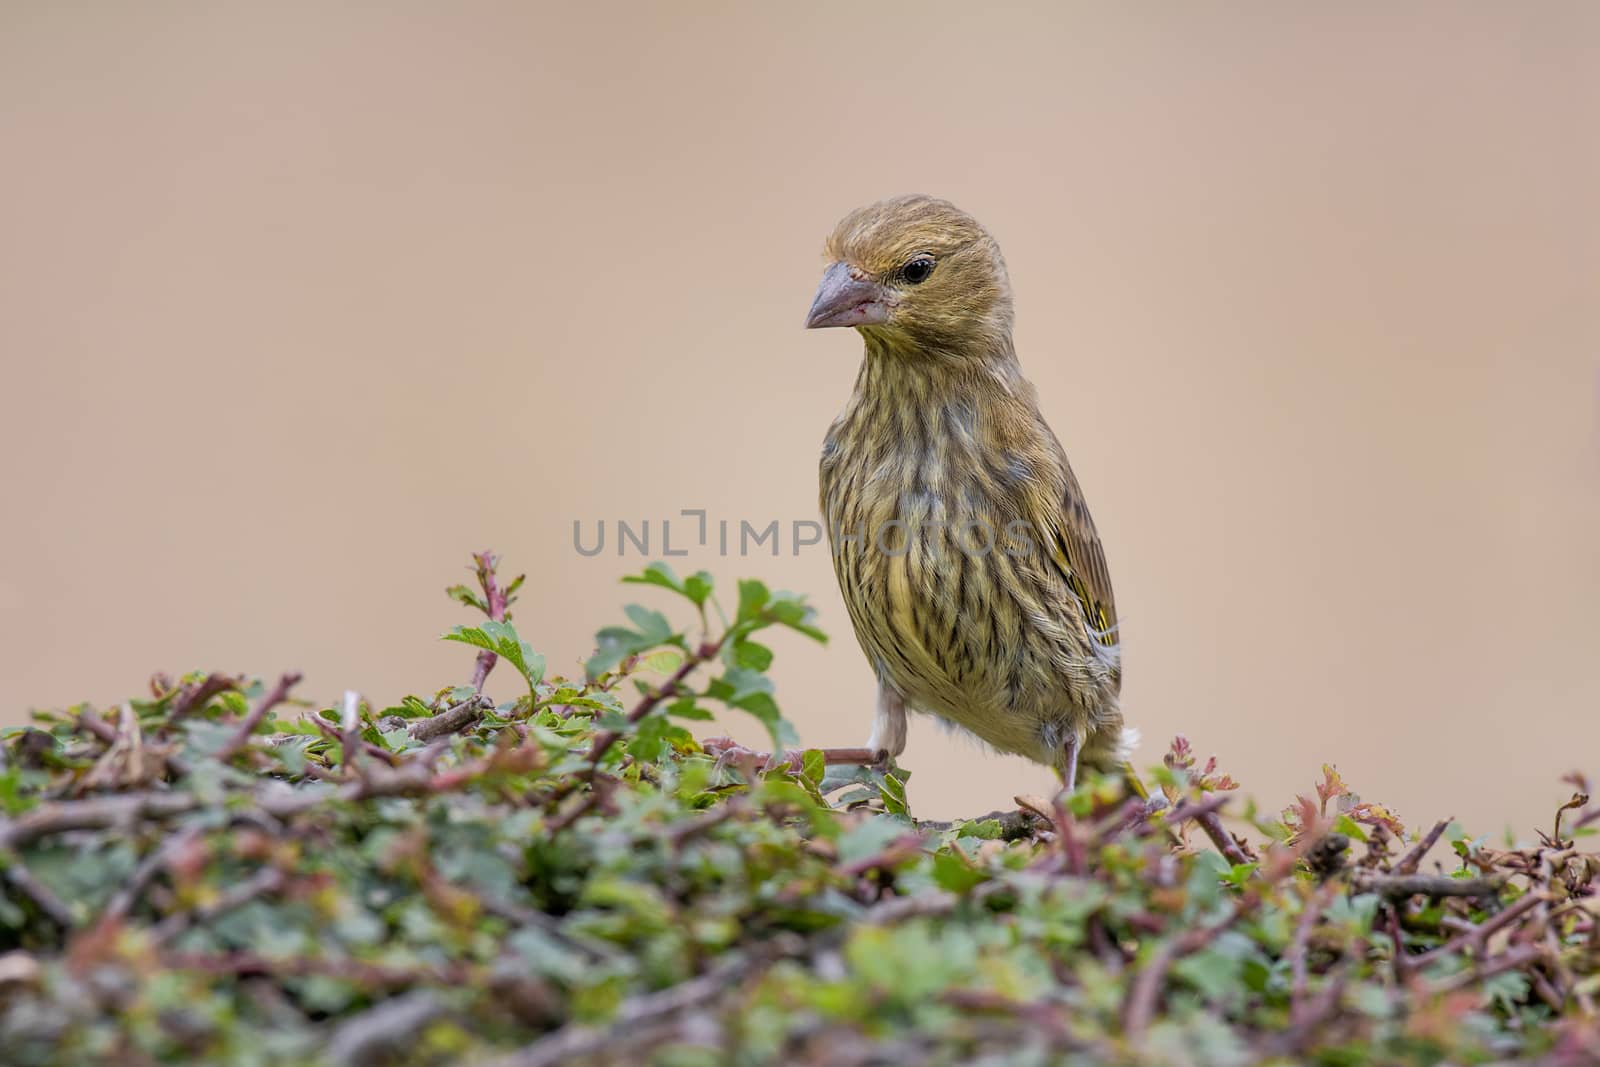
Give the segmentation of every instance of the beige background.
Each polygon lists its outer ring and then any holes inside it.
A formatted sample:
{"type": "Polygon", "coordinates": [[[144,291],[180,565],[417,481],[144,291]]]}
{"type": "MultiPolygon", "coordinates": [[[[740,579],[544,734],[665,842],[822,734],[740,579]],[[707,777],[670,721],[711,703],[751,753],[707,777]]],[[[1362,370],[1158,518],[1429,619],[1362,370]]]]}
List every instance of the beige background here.
{"type": "MultiPolygon", "coordinates": [[[[20,721],[29,705],[118,699],[158,668],[306,669],[306,692],[330,699],[347,686],[384,700],[467,677],[470,657],[433,637],[467,615],[440,596],[474,547],[493,545],[532,576],[518,621],[555,665],[572,665],[633,591],[614,582],[644,560],[576,556],[572,521],[657,520],[692,506],[733,521],[814,518],[817,447],[856,373],[856,337],[800,330],[830,226],[857,203],[912,189],[949,196],[987,222],[1006,250],[1017,290],[1019,351],[1082,478],[1108,546],[1127,640],[1127,711],[1159,750],[1181,730],[1275,807],[1334,760],[1360,790],[1419,822],[1453,812],[1484,831],[1545,822],[1567,769],[1600,770],[1600,430],[1600,203],[1600,5],[941,5],[228,5],[20,4],[0,4],[0,468],[0,721],[20,721]]],[[[778,639],[779,698],[809,743],[860,743],[872,691],[821,549],[778,558],[722,559],[702,550],[676,563],[811,592],[836,640],[826,649],[778,639]]],[[[1044,770],[984,755],[918,722],[906,760],[923,814],[975,813],[1050,782],[1044,770]]]]}

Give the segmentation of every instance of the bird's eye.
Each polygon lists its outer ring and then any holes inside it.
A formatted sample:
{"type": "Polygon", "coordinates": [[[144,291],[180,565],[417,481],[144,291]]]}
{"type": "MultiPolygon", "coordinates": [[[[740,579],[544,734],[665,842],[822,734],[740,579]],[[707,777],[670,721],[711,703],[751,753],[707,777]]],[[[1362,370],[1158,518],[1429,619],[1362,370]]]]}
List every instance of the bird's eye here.
{"type": "Polygon", "coordinates": [[[932,256],[924,255],[919,255],[908,261],[900,271],[901,275],[908,284],[915,285],[924,281],[931,273],[936,263],[932,256]]]}

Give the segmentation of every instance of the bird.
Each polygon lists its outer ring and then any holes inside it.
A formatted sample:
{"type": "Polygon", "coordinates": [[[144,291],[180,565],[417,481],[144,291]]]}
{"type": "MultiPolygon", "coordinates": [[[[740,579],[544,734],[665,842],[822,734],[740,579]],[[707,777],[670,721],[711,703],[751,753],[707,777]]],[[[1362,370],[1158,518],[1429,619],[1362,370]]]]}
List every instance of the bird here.
{"type": "Polygon", "coordinates": [[[854,328],[863,340],[863,356],[852,394],[825,436],[820,463],[820,501],[835,571],[854,632],[877,678],[877,703],[867,748],[885,761],[905,752],[909,712],[927,714],[1001,752],[1014,753],[1055,769],[1067,789],[1075,788],[1080,768],[1121,773],[1139,795],[1147,796],[1127,762],[1138,738],[1120,710],[1121,656],[1117,614],[1104,548],[1064,449],[1041,413],[1035,388],[1023,375],[1013,341],[1013,297],[1007,268],[996,240],[973,217],[945,200],[919,194],[894,197],[858,208],[841,219],[825,243],[826,267],[805,321],[807,329],[854,328]]]}

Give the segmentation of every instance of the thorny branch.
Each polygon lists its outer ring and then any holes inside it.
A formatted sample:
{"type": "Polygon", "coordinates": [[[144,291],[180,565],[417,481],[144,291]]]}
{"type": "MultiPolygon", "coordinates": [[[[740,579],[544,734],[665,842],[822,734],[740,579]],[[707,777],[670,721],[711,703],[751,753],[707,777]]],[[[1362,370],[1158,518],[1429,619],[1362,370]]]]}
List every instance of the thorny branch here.
{"type": "MultiPolygon", "coordinates": [[[[477,579],[484,593],[488,619],[498,622],[507,621],[508,594],[500,587],[497,577],[499,557],[488,549],[473,555],[477,579]]],[[[477,655],[471,684],[474,690],[481,694],[489,674],[497,663],[498,656],[485,648],[477,655]]]]}

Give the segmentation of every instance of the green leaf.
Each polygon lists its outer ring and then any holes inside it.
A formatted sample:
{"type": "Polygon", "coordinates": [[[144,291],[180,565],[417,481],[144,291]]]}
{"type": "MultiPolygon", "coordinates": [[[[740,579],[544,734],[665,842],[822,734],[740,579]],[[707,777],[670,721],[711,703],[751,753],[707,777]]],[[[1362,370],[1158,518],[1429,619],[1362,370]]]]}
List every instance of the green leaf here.
{"type": "Polygon", "coordinates": [[[528,685],[531,695],[545,673],[545,658],[520,639],[515,629],[510,623],[488,620],[475,627],[458,626],[442,637],[446,640],[456,641],[493,652],[517,669],[528,685]]]}
{"type": "Polygon", "coordinates": [[[977,885],[988,880],[988,876],[982,871],[974,867],[953,851],[941,851],[933,855],[933,873],[935,881],[945,890],[963,895],[977,885]]]}
{"type": "Polygon", "coordinates": [[[490,614],[488,605],[479,597],[475,591],[465,585],[458,584],[447,587],[446,594],[453,599],[486,615],[490,614]]]}
{"type": "Polygon", "coordinates": [[[769,668],[773,660],[773,653],[770,648],[753,640],[739,639],[730,645],[730,659],[733,666],[763,673],[769,668]]]}
{"type": "Polygon", "coordinates": [[[665,616],[658,612],[633,604],[625,608],[626,613],[637,629],[615,626],[603,628],[596,635],[597,650],[584,665],[590,678],[596,677],[615,666],[628,657],[653,649],[661,645],[680,641],[665,616]]]}
{"type": "Polygon", "coordinates": [[[1003,828],[998,819],[984,819],[982,820],[971,820],[963,823],[957,828],[958,836],[976,838],[982,840],[997,840],[1003,838],[1003,828]]]}
{"type": "Polygon", "coordinates": [[[699,706],[693,696],[685,696],[677,699],[666,706],[666,714],[678,718],[696,721],[712,721],[715,717],[710,711],[699,706]]]}
{"type": "Polygon", "coordinates": [[[624,607],[625,613],[638,629],[641,638],[657,644],[669,639],[673,633],[672,625],[662,613],[638,604],[630,604],[624,607]]]}
{"type": "Polygon", "coordinates": [[[738,582],[739,602],[735,623],[753,622],[758,619],[768,602],[770,594],[766,585],[759,580],[751,579],[743,579],[738,582]]]}
{"type": "Polygon", "coordinates": [[[666,648],[654,651],[644,657],[641,665],[644,669],[664,674],[670,674],[675,671],[685,662],[686,656],[682,651],[675,648],[666,648]]]}
{"type": "Polygon", "coordinates": [[[623,577],[624,583],[653,585],[670,590],[688,599],[698,607],[703,605],[712,591],[713,585],[711,576],[705,571],[699,571],[681,581],[669,565],[659,560],[648,565],[642,573],[623,577]]]}
{"type": "Polygon", "coordinates": [[[884,775],[880,788],[886,811],[891,814],[909,817],[910,813],[907,805],[904,780],[892,770],[884,775]]]}
{"type": "Polygon", "coordinates": [[[785,749],[797,743],[798,737],[793,728],[782,716],[773,698],[765,693],[752,693],[732,703],[732,706],[748,712],[760,721],[766,728],[775,749],[785,749]]]}
{"type": "Polygon", "coordinates": [[[681,728],[674,727],[664,715],[652,714],[640,721],[627,745],[627,753],[637,760],[653,763],[658,760],[665,746],[665,739],[670,731],[675,729],[682,733],[681,728]]]}
{"type": "Polygon", "coordinates": [[[707,696],[754,715],[766,728],[776,750],[791,747],[798,743],[798,737],[790,724],[784,720],[772,695],[773,683],[767,676],[744,668],[731,668],[708,686],[707,696]]]}
{"type": "Polygon", "coordinates": [[[1345,835],[1354,840],[1366,843],[1369,839],[1368,835],[1362,826],[1344,814],[1338,814],[1335,819],[1333,825],[1334,831],[1345,835]]]}
{"type": "Polygon", "coordinates": [[[651,563],[639,574],[626,576],[621,580],[627,584],[648,584],[668,589],[686,596],[684,586],[670,566],[664,562],[656,561],[651,563]]]}
{"type": "Polygon", "coordinates": [[[827,635],[814,625],[815,610],[807,604],[802,596],[789,592],[781,591],[771,595],[768,611],[776,623],[801,633],[821,643],[827,643],[827,635]]]}
{"type": "Polygon", "coordinates": [[[1242,993],[1240,960],[1214,948],[1209,948],[1180,959],[1172,965],[1173,974],[1193,986],[1209,999],[1222,1000],[1233,994],[1242,993]]]}
{"type": "Polygon", "coordinates": [[[725,702],[736,705],[739,701],[752,694],[771,694],[774,689],[773,681],[765,675],[743,668],[735,668],[727,670],[719,681],[728,690],[727,695],[721,697],[725,702]]]}
{"type": "Polygon", "coordinates": [[[826,773],[826,761],[823,753],[817,749],[806,749],[802,756],[802,777],[814,787],[820,787],[826,773]]]}
{"type": "Polygon", "coordinates": [[[684,593],[698,606],[703,605],[710,596],[713,590],[713,578],[708,572],[701,570],[689,576],[684,583],[684,593]]]}
{"type": "Polygon", "coordinates": [[[844,833],[838,843],[838,854],[840,863],[850,863],[878,853],[891,842],[905,835],[907,831],[903,821],[886,815],[876,815],[864,820],[844,833]]]}

